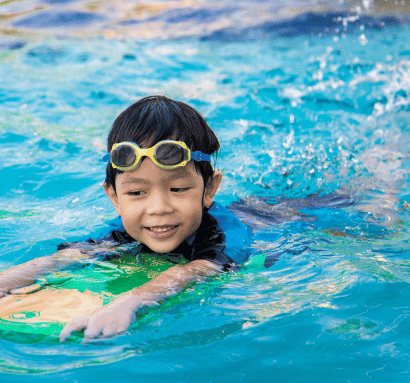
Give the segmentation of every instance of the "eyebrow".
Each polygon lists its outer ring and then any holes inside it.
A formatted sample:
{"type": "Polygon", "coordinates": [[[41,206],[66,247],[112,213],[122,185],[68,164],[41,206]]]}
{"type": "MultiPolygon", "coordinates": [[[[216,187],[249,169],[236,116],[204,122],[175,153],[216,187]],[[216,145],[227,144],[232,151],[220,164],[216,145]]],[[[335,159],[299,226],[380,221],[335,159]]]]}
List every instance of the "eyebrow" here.
{"type": "Polygon", "coordinates": [[[142,178],[132,177],[122,180],[121,183],[122,185],[127,184],[139,183],[142,184],[149,184],[150,182],[149,180],[142,178]]]}

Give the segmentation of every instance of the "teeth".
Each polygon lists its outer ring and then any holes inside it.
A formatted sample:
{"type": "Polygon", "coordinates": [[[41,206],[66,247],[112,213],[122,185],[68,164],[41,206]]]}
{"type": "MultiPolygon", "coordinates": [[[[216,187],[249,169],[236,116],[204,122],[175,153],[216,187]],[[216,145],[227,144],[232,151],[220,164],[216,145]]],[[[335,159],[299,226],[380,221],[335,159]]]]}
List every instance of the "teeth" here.
{"type": "Polygon", "coordinates": [[[149,227],[149,230],[156,232],[165,232],[170,230],[174,228],[176,226],[164,226],[160,227],[149,227]]]}

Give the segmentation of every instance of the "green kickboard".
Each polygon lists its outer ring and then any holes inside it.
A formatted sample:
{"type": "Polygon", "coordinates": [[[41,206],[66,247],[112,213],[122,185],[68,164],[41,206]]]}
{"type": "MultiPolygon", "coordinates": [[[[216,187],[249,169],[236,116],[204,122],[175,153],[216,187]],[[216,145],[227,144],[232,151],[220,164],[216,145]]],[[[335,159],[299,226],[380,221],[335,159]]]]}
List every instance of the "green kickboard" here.
{"type": "Polygon", "coordinates": [[[134,288],[142,285],[172,266],[187,262],[182,256],[172,257],[173,263],[156,254],[141,253],[137,255],[127,255],[108,261],[97,261],[90,264],[82,264],[65,271],[56,272],[38,280],[33,285],[18,289],[0,300],[0,338],[25,343],[39,342],[46,340],[57,340],[60,332],[64,326],[71,318],[82,315],[110,302],[117,296],[134,288]]]}

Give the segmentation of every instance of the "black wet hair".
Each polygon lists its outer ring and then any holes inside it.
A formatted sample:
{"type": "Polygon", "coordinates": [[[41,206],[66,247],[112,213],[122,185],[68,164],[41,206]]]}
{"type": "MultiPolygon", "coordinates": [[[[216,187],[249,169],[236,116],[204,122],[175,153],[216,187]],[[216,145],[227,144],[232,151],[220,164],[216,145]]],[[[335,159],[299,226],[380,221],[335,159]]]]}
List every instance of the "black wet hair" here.
{"type": "MultiPolygon", "coordinates": [[[[126,109],[115,119],[108,137],[107,151],[110,152],[114,144],[126,141],[133,142],[142,147],[151,147],[160,141],[170,139],[184,142],[193,151],[200,151],[207,154],[217,154],[220,144],[215,134],[200,113],[185,103],[173,100],[165,96],[156,95],[143,98],[126,109]]],[[[194,162],[196,170],[202,177],[206,186],[212,178],[214,171],[210,162],[194,162]]],[[[106,169],[106,185],[115,188],[115,177],[122,172],[115,168],[109,163],[106,169]]]]}

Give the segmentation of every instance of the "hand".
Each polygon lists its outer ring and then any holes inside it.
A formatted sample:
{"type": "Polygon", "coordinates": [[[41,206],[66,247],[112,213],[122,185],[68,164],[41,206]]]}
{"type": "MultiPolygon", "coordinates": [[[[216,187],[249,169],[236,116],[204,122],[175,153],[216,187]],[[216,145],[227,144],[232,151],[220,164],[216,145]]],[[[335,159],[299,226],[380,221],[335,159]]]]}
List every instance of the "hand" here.
{"type": "Polygon", "coordinates": [[[127,294],[120,297],[107,305],[79,317],[73,318],[64,328],[61,332],[59,338],[61,343],[68,338],[73,331],[79,331],[85,328],[84,335],[84,341],[86,341],[96,337],[109,337],[124,332],[136,319],[136,313],[141,305],[142,304],[134,294],[127,294]]]}

